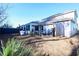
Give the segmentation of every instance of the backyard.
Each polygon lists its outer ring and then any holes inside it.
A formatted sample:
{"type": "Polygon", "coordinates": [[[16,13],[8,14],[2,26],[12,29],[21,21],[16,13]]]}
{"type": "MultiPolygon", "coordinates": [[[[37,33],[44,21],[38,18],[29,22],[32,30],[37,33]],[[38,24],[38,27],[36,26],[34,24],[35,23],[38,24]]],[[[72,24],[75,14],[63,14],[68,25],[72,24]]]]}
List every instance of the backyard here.
{"type": "MultiPolygon", "coordinates": [[[[61,12],[57,9],[54,11],[53,5],[55,5],[55,4],[51,4],[47,4],[44,6],[41,4],[19,4],[15,3],[17,4],[12,4],[11,9],[10,10],[10,6],[11,4],[0,4],[0,56],[78,56],[79,54],[79,31],[77,34],[79,24],[78,24],[79,22],[77,18],[78,18],[77,12],[78,10],[75,6],[79,6],[75,4],[73,4],[74,8],[76,9],[74,10],[72,10],[64,11],[65,9],[58,6],[60,5],[61,7],[61,5],[64,7],[66,5],[66,6],[68,5],[73,6],[69,4],[68,4],[63,5],[63,4],[58,4],[54,7],[62,9],[61,10],[61,12]],[[58,14],[50,14],[52,13],[53,13],[56,12],[58,14]],[[17,7],[17,8],[14,7],[18,6],[17,7]],[[53,9],[53,10],[51,9],[52,7],[53,9]],[[10,18],[7,17],[10,16],[10,18]],[[62,12],[63,10],[64,12],[62,12]],[[31,8],[33,9],[30,9],[31,8]],[[17,11],[14,11],[15,10],[17,11]],[[50,10],[50,13],[49,12],[50,10]],[[69,37],[71,38],[68,38],[69,37]]],[[[72,9],[73,9],[73,7],[69,8],[66,9],[72,9]]]]}
{"type": "Polygon", "coordinates": [[[43,55],[48,56],[65,56],[70,55],[68,56],[77,55],[77,49],[79,45],[79,35],[77,34],[74,36],[70,38],[63,37],[59,37],[47,36],[49,35],[45,36],[29,36],[31,35],[19,36],[18,34],[14,35],[16,34],[10,34],[12,35],[8,34],[10,35],[6,34],[4,35],[0,35],[0,40],[4,40],[2,41],[6,42],[8,38],[13,38],[23,41],[25,45],[25,47],[29,46],[33,48],[34,52],[33,56],[34,55],[41,56],[45,56],[43,55]]]}

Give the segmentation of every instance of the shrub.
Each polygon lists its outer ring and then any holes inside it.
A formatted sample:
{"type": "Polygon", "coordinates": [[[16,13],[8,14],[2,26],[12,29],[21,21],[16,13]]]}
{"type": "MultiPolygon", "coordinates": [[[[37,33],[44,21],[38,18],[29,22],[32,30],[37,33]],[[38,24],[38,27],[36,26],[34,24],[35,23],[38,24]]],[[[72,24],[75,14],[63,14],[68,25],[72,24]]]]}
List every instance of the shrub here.
{"type": "Polygon", "coordinates": [[[7,44],[3,44],[2,40],[1,42],[1,46],[2,50],[0,50],[0,55],[3,56],[22,56],[27,55],[28,56],[33,54],[32,49],[31,47],[26,47],[25,49],[24,44],[22,41],[15,39],[11,38],[13,39],[9,39],[6,43],[7,44]]]}

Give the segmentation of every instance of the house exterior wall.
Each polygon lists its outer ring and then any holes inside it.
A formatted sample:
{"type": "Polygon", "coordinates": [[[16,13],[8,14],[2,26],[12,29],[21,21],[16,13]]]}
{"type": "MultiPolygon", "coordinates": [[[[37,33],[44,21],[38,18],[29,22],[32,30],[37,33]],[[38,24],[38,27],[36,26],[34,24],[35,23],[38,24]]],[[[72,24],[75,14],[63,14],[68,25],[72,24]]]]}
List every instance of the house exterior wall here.
{"type": "Polygon", "coordinates": [[[58,16],[54,18],[56,22],[57,19],[57,21],[61,21],[62,19],[67,20],[65,19],[70,19],[71,20],[72,19],[73,21],[75,14],[76,13],[72,12],[70,13],[64,14],[60,16],[58,16]]]}
{"type": "Polygon", "coordinates": [[[76,12],[74,10],[73,12],[65,13],[65,14],[52,18],[51,16],[51,20],[47,22],[49,24],[55,22],[68,20],[74,20],[74,18],[77,18],[76,12]]]}
{"type": "MultiPolygon", "coordinates": [[[[56,36],[61,36],[61,35],[66,37],[70,37],[77,33],[77,16],[75,11],[73,12],[67,13],[60,16],[54,17],[56,18],[51,19],[51,21],[46,22],[49,24],[54,22],[56,23],[54,23],[55,27],[56,36]],[[61,22],[56,22],[57,21],[63,21],[61,22]],[[65,20],[66,20],[66,21],[65,22],[65,20]]],[[[51,30],[50,26],[45,26],[44,27],[46,30],[47,33],[49,29],[51,32],[51,30]]]]}
{"type": "Polygon", "coordinates": [[[65,35],[66,37],[70,37],[76,34],[77,32],[77,24],[71,21],[68,21],[64,22],[65,31],[65,35]]]}
{"type": "Polygon", "coordinates": [[[38,24],[36,23],[32,23],[28,24],[30,25],[30,30],[26,31],[28,30],[24,30],[29,34],[33,31],[35,31],[35,27],[33,26],[38,26],[38,24]]]}
{"type": "MultiPolygon", "coordinates": [[[[63,14],[60,14],[60,15],[53,18],[52,17],[52,16],[48,18],[45,18],[49,20],[43,23],[48,24],[52,23],[50,24],[52,25],[43,25],[43,32],[45,33],[52,32],[52,28],[56,28],[55,29],[56,36],[62,36],[60,35],[64,36],[69,37],[75,34],[76,32],[77,34],[77,18],[76,11],[71,12],[67,13],[67,12],[63,14]],[[62,21],[62,22],[61,23],[61,21],[62,21]]],[[[38,26],[38,23],[32,23],[34,22],[30,23],[29,22],[30,28],[30,30],[27,31],[27,30],[24,29],[26,28],[26,25],[22,26],[23,30],[24,30],[27,32],[29,33],[33,30],[31,29],[36,29],[35,28],[34,26],[38,26]]]]}
{"type": "Polygon", "coordinates": [[[71,21],[71,36],[72,36],[77,33],[77,24],[71,21]]]}
{"type": "Polygon", "coordinates": [[[77,33],[77,24],[72,22],[73,21],[67,21],[63,22],[58,22],[51,25],[48,25],[44,26],[44,32],[45,30],[47,34],[49,30],[51,33],[52,30],[51,29],[55,27],[55,30],[56,34],[54,35],[59,36],[61,36],[70,37],[77,33]]]}
{"type": "Polygon", "coordinates": [[[78,14],[74,13],[74,19],[73,17],[72,21],[70,21],[71,26],[70,24],[71,30],[70,36],[71,35],[72,36],[76,34],[78,29],[76,28],[78,27],[77,22],[77,15],[78,14]]]}
{"type": "Polygon", "coordinates": [[[71,21],[67,21],[65,22],[64,23],[64,33],[65,37],[70,37],[71,35],[71,21]]]}
{"type": "Polygon", "coordinates": [[[57,22],[59,23],[55,23],[55,26],[56,36],[64,36],[64,23],[62,22],[57,22]]]}
{"type": "MultiPolygon", "coordinates": [[[[62,19],[67,19],[67,18],[70,19],[69,21],[64,21],[64,23],[62,23],[64,25],[64,29],[63,29],[63,26],[60,24],[58,25],[58,27],[56,31],[57,31],[58,34],[57,35],[59,34],[59,32],[61,32],[61,34],[64,32],[64,36],[66,36],[66,37],[70,37],[77,33],[77,16],[75,12],[71,12],[72,13],[64,14],[64,15],[56,17],[55,20],[58,20],[58,21],[62,19]],[[61,27],[61,30],[59,29],[60,31],[57,31],[59,27],[60,28],[61,27]],[[62,30],[62,31],[61,31],[62,30]]],[[[61,23],[61,22],[58,22],[61,23]]],[[[57,25],[57,24],[56,25],[57,25]]]]}
{"type": "Polygon", "coordinates": [[[34,23],[30,23],[30,31],[33,31],[31,30],[36,28],[34,26],[39,24],[34,23]]]}
{"type": "Polygon", "coordinates": [[[33,31],[31,30],[35,30],[35,26],[38,26],[38,23],[30,23],[26,24],[19,27],[27,34],[29,34],[33,31]],[[27,26],[29,25],[29,30],[27,30],[27,26]]]}
{"type": "Polygon", "coordinates": [[[54,27],[53,23],[52,25],[47,25],[43,26],[43,33],[46,33],[47,34],[52,32],[52,28],[54,28],[54,27]]]}
{"type": "Polygon", "coordinates": [[[66,22],[61,22],[55,23],[56,25],[55,29],[56,31],[56,36],[61,36],[70,37],[77,33],[77,30],[76,23],[74,23],[71,21],[64,21],[66,22]]]}

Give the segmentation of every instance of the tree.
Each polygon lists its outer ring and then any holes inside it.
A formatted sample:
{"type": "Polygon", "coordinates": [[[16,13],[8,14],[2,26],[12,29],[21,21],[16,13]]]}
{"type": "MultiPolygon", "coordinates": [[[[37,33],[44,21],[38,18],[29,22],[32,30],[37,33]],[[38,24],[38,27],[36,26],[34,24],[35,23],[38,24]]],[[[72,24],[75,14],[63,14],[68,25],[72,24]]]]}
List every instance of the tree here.
{"type": "Polygon", "coordinates": [[[0,27],[2,28],[12,28],[12,26],[8,24],[5,24],[0,27]]]}
{"type": "Polygon", "coordinates": [[[4,4],[6,5],[3,4],[0,4],[0,27],[2,23],[6,20],[8,16],[6,10],[7,12],[8,5],[4,4]]]}

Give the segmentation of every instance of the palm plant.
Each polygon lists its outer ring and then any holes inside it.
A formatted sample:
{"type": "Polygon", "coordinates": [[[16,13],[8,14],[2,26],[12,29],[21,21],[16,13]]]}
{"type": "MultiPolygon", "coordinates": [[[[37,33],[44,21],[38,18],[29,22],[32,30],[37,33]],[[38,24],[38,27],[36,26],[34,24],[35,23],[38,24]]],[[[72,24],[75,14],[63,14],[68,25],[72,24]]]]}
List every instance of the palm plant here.
{"type": "Polygon", "coordinates": [[[25,47],[27,48],[24,47],[24,43],[22,41],[18,40],[11,38],[13,39],[10,39],[7,41],[5,45],[4,45],[2,41],[1,42],[2,48],[1,46],[2,50],[0,51],[0,55],[3,56],[21,56],[28,55],[28,56],[33,54],[31,46],[30,48],[25,47]]]}

